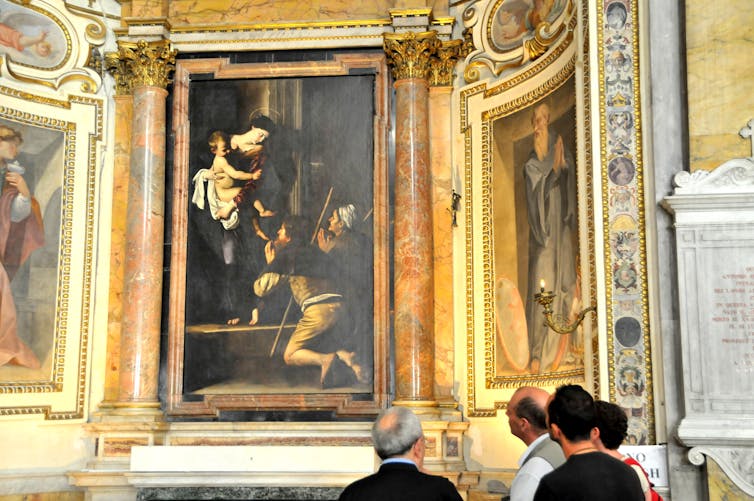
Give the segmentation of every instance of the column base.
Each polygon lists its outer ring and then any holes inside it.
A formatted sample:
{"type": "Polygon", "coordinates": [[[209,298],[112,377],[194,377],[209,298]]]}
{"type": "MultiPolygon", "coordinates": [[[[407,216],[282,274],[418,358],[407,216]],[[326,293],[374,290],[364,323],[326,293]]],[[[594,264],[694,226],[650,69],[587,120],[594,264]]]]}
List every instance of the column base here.
{"type": "Polygon", "coordinates": [[[392,406],[400,406],[409,408],[413,411],[417,412],[421,409],[436,409],[439,413],[439,404],[437,400],[405,400],[397,399],[392,402],[392,406]]]}
{"type": "Polygon", "coordinates": [[[93,418],[102,422],[146,422],[150,423],[163,422],[165,419],[159,402],[132,402],[110,401],[104,401],[100,403],[98,411],[93,414],[93,418]]]}

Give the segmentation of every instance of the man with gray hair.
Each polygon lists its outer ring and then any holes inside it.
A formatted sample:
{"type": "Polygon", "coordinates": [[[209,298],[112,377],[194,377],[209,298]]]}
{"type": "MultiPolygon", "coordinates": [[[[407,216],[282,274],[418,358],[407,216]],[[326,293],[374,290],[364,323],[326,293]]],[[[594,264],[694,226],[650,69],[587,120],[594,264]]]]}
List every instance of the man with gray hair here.
{"type": "Polygon", "coordinates": [[[462,501],[461,497],[451,482],[444,477],[427,474],[422,471],[425,451],[424,436],[420,421],[412,411],[403,407],[392,407],[380,413],[372,428],[372,439],[376,453],[383,461],[377,473],[356,481],[345,488],[339,498],[340,501],[380,501],[384,500],[399,501],[462,501]]]}
{"type": "Polygon", "coordinates": [[[361,221],[353,204],[345,204],[334,209],[328,220],[328,228],[318,230],[317,242],[320,249],[331,257],[335,263],[339,286],[343,294],[345,307],[344,320],[350,323],[343,329],[350,334],[344,339],[342,348],[339,352],[340,357],[355,373],[359,382],[363,384],[371,383],[373,362],[372,353],[373,298],[365,291],[373,291],[372,243],[358,228],[361,221]]]}
{"type": "Polygon", "coordinates": [[[509,501],[531,501],[542,477],[564,463],[565,457],[559,445],[549,438],[547,427],[545,409],[550,395],[544,390],[534,387],[525,386],[517,389],[511,397],[506,410],[511,433],[526,444],[527,448],[518,461],[519,469],[514,478],[510,488],[509,501]]]}

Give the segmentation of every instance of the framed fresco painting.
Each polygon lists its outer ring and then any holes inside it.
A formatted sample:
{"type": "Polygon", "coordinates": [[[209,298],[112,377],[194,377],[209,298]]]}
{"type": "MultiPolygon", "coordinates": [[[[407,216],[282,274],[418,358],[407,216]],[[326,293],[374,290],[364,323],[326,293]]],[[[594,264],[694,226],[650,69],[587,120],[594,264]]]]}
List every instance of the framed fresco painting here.
{"type": "Polygon", "coordinates": [[[0,269],[0,415],[39,414],[48,420],[85,418],[86,377],[89,360],[94,282],[93,269],[95,250],[97,182],[97,145],[102,139],[102,103],[99,99],[71,96],[64,101],[0,86],[0,169],[4,180],[0,200],[0,239],[2,243],[2,265],[0,269]]]}
{"type": "Polygon", "coordinates": [[[389,254],[387,132],[387,74],[384,54],[346,54],[298,62],[233,62],[224,58],[177,60],[171,120],[174,133],[172,232],[169,299],[167,413],[174,416],[229,416],[231,412],[324,412],[335,417],[373,414],[385,405],[388,393],[389,285],[389,254]]]}
{"type": "MultiPolygon", "coordinates": [[[[562,323],[572,323],[584,309],[595,304],[594,251],[589,160],[586,151],[590,129],[584,126],[588,108],[581,42],[579,17],[582,9],[572,2],[555,2],[546,19],[557,18],[557,26],[540,39],[539,32],[517,34],[507,45],[468,55],[464,74],[470,84],[460,89],[460,129],[464,137],[463,153],[466,247],[468,380],[466,392],[470,416],[493,416],[504,407],[514,388],[525,385],[552,387],[569,381],[594,388],[593,372],[595,351],[592,316],[588,316],[574,331],[562,335],[545,324],[544,311],[534,296],[544,290],[553,292],[554,317],[562,323]],[[515,65],[496,52],[526,54],[515,65]],[[532,43],[539,39],[541,51],[534,51],[532,43]]],[[[502,1],[487,9],[475,24],[472,19],[468,26],[481,41],[490,40],[501,16],[508,18],[517,2],[502,1]]],[[[544,31],[556,26],[542,24],[544,31]]]]}
{"type": "Polygon", "coordinates": [[[564,378],[583,377],[584,357],[583,327],[565,335],[556,333],[544,323],[543,308],[534,297],[542,287],[555,293],[553,308],[570,325],[584,307],[580,279],[579,233],[576,150],[576,126],[575,77],[570,77],[564,81],[548,96],[517,112],[495,119],[492,124],[493,155],[498,161],[493,169],[493,175],[501,176],[511,182],[493,184],[491,203],[513,217],[493,217],[494,246],[495,342],[493,378],[503,384],[521,377],[564,378]]]}

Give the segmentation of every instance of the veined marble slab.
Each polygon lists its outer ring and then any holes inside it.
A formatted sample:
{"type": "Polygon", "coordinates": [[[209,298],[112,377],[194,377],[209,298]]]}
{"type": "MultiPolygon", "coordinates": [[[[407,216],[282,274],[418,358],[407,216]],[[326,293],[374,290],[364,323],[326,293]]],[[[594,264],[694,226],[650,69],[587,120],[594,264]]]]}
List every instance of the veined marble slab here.
{"type": "Polygon", "coordinates": [[[131,449],[131,458],[130,471],[135,472],[215,472],[304,473],[351,473],[370,474],[376,470],[378,460],[371,446],[136,446],[131,449]]]}

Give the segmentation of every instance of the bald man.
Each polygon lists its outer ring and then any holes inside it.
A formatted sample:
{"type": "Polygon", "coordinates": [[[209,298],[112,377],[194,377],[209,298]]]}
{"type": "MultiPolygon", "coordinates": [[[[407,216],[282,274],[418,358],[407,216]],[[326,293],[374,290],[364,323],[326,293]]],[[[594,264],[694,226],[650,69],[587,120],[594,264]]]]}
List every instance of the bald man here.
{"type": "Polygon", "coordinates": [[[511,433],[526,444],[527,448],[518,461],[519,469],[511,485],[509,501],[531,501],[542,477],[565,462],[565,458],[561,447],[549,438],[547,427],[545,410],[549,397],[549,393],[542,389],[534,387],[521,387],[515,391],[508,404],[506,412],[509,422],[511,433]]]}
{"type": "Polygon", "coordinates": [[[382,462],[378,471],[347,486],[339,497],[339,501],[461,501],[463,500],[452,483],[446,478],[429,474],[422,471],[425,452],[424,435],[420,420],[410,409],[403,407],[392,407],[380,413],[372,428],[372,438],[375,450],[382,462]]]}

